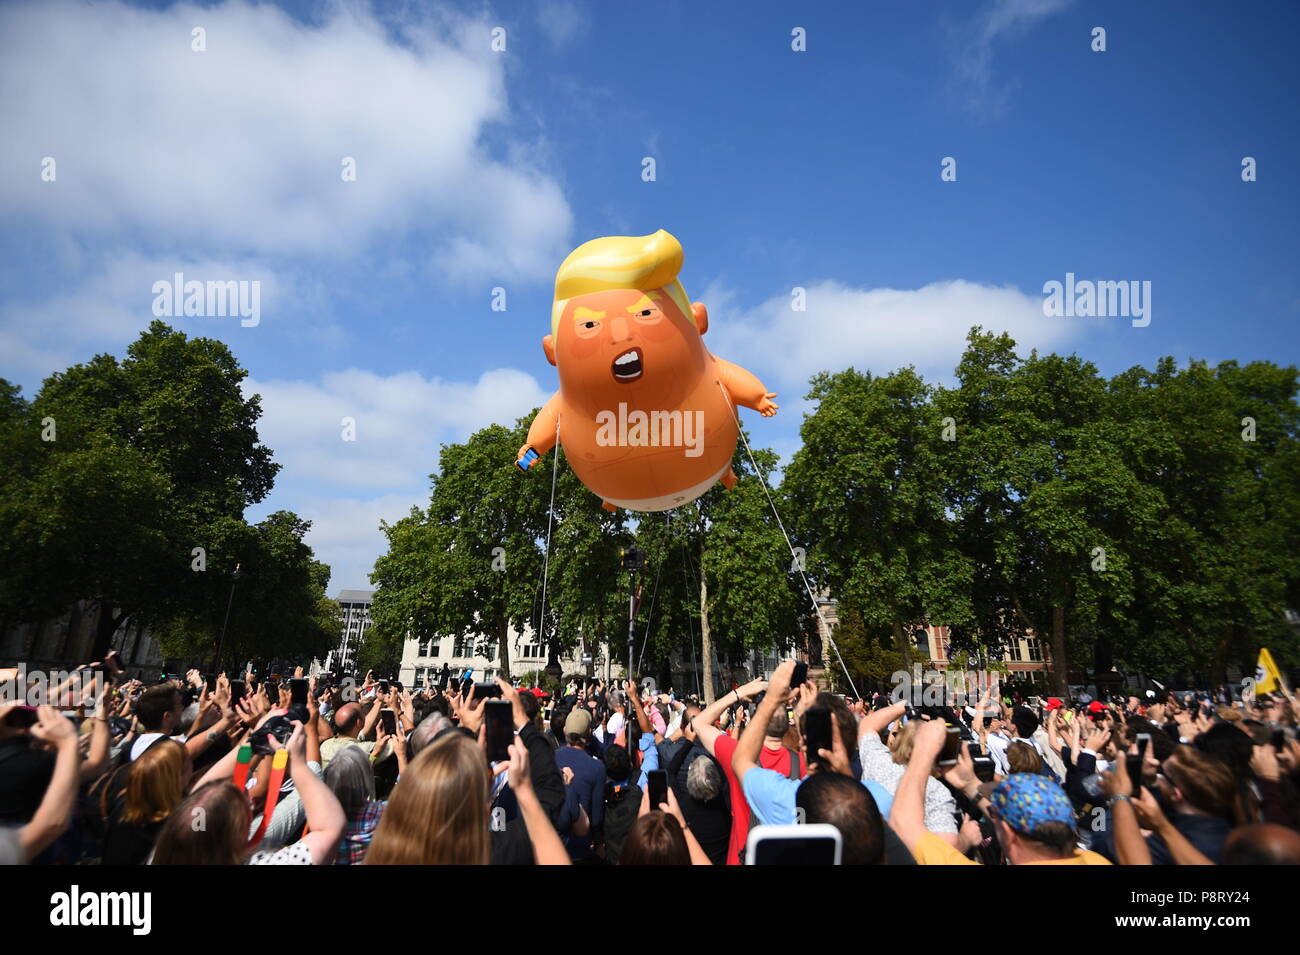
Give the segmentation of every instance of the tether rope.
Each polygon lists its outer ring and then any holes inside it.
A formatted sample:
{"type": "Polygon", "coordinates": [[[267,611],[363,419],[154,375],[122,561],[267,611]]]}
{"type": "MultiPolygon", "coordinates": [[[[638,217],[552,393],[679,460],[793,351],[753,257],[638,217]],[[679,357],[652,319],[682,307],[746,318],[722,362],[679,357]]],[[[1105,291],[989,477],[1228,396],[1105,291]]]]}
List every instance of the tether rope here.
{"type": "Polygon", "coordinates": [[[762,472],[758,467],[752,453],[739,415],[724,386],[718,381],[727,403],[732,409],[737,425],[739,434],[743,442],[752,467],[763,488],[769,504],[793,558],[793,565],[798,571],[829,643],[834,651],[855,698],[861,699],[831,633],[831,629],[822,612],[821,607],[812,591],[800,559],[791,541],[773,500],[762,472]]]}

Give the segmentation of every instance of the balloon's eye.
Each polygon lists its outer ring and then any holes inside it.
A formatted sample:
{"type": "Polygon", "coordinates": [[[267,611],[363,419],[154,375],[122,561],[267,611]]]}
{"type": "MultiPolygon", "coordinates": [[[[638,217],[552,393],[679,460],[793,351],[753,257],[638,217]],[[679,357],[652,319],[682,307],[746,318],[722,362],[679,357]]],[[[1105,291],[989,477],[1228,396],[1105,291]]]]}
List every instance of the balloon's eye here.
{"type": "Polygon", "coordinates": [[[640,316],[645,317],[652,315],[652,309],[646,309],[641,311],[640,316]]]}
{"type": "Polygon", "coordinates": [[[583,327],[587,329],[592,329],[598,327],[598,323],[593,321],[590,321],[583,323],[583,327]]]}

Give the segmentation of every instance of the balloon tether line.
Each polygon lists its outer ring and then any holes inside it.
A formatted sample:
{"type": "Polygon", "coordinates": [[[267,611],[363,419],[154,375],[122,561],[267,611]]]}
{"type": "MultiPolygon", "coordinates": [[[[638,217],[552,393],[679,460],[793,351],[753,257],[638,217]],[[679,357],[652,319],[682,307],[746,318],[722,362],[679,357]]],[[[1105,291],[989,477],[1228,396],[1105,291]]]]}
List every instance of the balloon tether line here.
{"type": "Polygon", "coordinates": [[[638,656],[637,667],[637,672],[640,672],[645,650],[648,643],[649,632],[653,618],[653,613],[657,597],[662,569],[662,565],[657,569],[655,587],[643,638],[642,646],[638,656]]]}
{"type": "Polygon", "coordinates": [[[560,448],[559,438],[560,430],[560,421],[557,415],[556,432],[556,441],[553,460],[553,468],[546,540],[546,544],[544,552],[544,565],[541,610],[539,617],[537,634],[539,641],[543,639],[543,631],[545,624],[545,613],[549,564],[549,557],[554,509],[554,505],[560,448]]]}
{"type": "Polygon", "coordinates": [[[801,563],[772,498],[762,471],[758,468],[749,445],[738,411],[731,402],[730,396],[719,380],[718,384],[732,410],[737,424],[739,434],[744,444],[747,454],[755,473],[759,478],[768,502],[793,558],[793,565],[798,571],[829,643],[834,651],[855,698],[861,699],[832,634],[831,629],[824,616],[821,607],[813,593],[801,563]]]}

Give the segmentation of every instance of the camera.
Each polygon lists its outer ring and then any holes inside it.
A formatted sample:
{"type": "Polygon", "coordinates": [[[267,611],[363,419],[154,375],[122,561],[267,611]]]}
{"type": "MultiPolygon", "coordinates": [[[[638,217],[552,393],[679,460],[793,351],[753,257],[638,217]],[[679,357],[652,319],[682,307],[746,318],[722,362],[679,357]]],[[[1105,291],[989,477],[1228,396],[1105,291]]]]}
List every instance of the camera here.
{"type": "Polygon", "coordinates": [[[293,724],[286,716],[281,715],[270,718],[251,735],[250,742],[254,754],[270,755],[274,750],[267,737],[272,736],[282,745],[286,744],[293,732],[293,724]]]}

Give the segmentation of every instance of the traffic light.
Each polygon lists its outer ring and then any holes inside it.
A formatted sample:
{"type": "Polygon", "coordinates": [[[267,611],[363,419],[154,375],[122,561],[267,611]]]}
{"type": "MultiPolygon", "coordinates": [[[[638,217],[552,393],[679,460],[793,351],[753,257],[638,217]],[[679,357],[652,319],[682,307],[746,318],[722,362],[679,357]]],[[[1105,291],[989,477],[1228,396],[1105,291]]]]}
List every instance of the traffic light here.
{"type": "Polygon", "coordinates": [[[620,551],[621,568],[626,571],[640,571],[645,569],[646,565],[645,554],[639,549],[635,547],[631,547],[620,551]]]}

